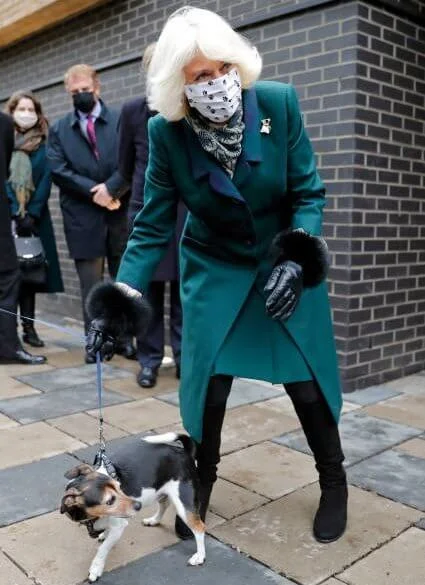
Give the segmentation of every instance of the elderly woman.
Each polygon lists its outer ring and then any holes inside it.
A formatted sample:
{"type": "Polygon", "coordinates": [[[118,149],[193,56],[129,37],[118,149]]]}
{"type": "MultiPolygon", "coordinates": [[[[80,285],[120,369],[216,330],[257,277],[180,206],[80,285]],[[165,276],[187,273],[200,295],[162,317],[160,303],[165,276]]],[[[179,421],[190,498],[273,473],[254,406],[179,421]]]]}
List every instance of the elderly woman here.
{"type": "MultiPolygon", "coordinates": [[[[145,186],[145,206],[136,218],[133,231],[121,263],[116,284],[94,290],[89,307],[93,320],[88,340],[88,350],[110,352],[110,341],[121,332],[119,326],[132,321],[132,310],[143,306],[143,296],[173,234],[179,198],[188,206],[189,214],[181,242],[181,295],[184,314],[180,396],[180,406],[184,427],[198,444],[197,463],[201,486],[200,514],[204,518],[217,473],[222,425],[234,375],[283,384],[293,403],[316,462],[321,490],[320,504],[314,520],[313,534],[321,543],[337,540],[345,531],[347,512],[347,487],[337,423],[341,406],[341,394],[326,282],[326,246],[320,238],[325,191],[315,167],[314,154],[304,127],[295,91],[290,85],[274,82],[256,82],[261,70],[261,60],[255,49],[216,14],[197,8],[182,8],[170,16],[158,40],[148,74],[148,96],[150,107],[160,113],[149,122],[150,153],[145,186]]],[[[176,519],[177,535],[187,537],[183,523],[176,519]]]]}

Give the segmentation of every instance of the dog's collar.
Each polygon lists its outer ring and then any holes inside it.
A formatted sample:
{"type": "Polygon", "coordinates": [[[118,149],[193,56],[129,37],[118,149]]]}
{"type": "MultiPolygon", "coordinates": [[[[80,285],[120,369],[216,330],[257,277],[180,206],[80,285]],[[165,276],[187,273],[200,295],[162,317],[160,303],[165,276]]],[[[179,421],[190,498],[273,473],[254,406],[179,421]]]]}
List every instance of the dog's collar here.
{"type": "Polygon", "coordinates": [[[96,530],[94,527],[95,522],[100,518],[95,518],[93,519],[89,519],[83,520],[79,522],[80,525],[84,525],[87,529],[88,533],[91,538],[98,538],[98,536],[104,532],[104,529],[100,530],[96,530]]]}
{"type": "Polygon", "coordinates": [[[108,475],[113,479],[118,480],[118,474],[115,467],[106,454],[104,450],[100,449],[97,453],[95,457],[93,465],[98,472],[102,467],[104,471],[108,475]]]}

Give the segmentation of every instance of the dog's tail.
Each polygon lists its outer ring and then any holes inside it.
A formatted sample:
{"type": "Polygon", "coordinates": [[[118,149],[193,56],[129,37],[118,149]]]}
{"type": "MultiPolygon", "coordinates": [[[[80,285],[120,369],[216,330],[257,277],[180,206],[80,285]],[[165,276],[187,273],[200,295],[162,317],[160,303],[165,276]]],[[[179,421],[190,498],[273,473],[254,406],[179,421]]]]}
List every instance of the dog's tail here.
{"type": "Polygon", "coordinates": [[[148,435],[142,438],[146,441],[153,444],[170,443],[180,442],[183,446],[184,450],[194,459],[196,451],[196,446],[194,441],[189,436],[185,434],[181,434],[173,432],[169,432],[164,434],[154,435],[148,435]]]}

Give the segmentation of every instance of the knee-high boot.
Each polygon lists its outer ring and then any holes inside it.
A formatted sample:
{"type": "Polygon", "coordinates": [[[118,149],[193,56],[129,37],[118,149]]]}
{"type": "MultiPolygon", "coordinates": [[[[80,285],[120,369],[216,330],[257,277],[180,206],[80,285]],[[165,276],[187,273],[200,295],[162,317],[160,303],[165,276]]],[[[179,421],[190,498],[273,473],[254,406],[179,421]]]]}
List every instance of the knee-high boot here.
{"type": "MultiPolygon", "coordinates": [[[[199,480],[199,514],[202,520],[205,521],[207,511],[213,486],[217,478],[217,469],[220,458],[221,432],[225,414],[227,398],[230,392],[233,378],[229,376],[219,375],[211,378],[209,383],[203,418],[203,426],[202,441],[197,447],[197,468],[199,480]]],[[[182,539],[193,538],[193,533],[177,515],[175,525],[176,534],[182,539]]]]}
{"type": "Polygon", "coordinates": [[[347,520],[347,502],[348,496],[346,476],[343,464],[344,457],[342,449],[337,425],[321,392],[316,383],[312,381],[285,385],[285,387],[293,403],[316,463],[321,491],[320,503],[314,519],[313,534],[319,542],[328,543],[337,540],[345,531],[347,520]]]}

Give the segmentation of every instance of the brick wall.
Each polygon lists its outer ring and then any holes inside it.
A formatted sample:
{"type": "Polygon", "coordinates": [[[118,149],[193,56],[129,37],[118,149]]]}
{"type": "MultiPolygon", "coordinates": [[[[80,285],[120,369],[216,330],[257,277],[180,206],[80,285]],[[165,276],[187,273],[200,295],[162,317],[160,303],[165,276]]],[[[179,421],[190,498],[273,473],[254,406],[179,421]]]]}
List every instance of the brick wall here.
{"type": "MultiPolygon", "coordinates": [[[[424,3],[417,0],[348,1],[298,0],[266,2],[259,0],[213,0],[191,3],[219,11],[255,43],[264,57],[263,78],[292,82],[298,91],[307,127],[316,151],[321,174],[327,185],[328,197],[324,229],[332,255],[330,289],[341,370],[345,390],[351,390],[418,370],[423,367],[425,355],[425,186],[424,139],[425,30],[423,13],[424,3]]],[[[103,7],[2,52],[0,59],[0,100],[24,84],[37,89],[52,121],[70,108],[61,83],[62,71],[77,61],[88,61],[100,68],[104,99],[111,105],[118,106],[129,97],[143,93],[143,80],[139,71],[139,57],[145,45],[156,38],[166,16],[183,2],[124,0],[103,7]]],[[[56,193],[51,200],[67,293],[49,300],[49,306],[73,315],[80,313],[78,287],[72,263],[67,257],[56,193]]]]}

